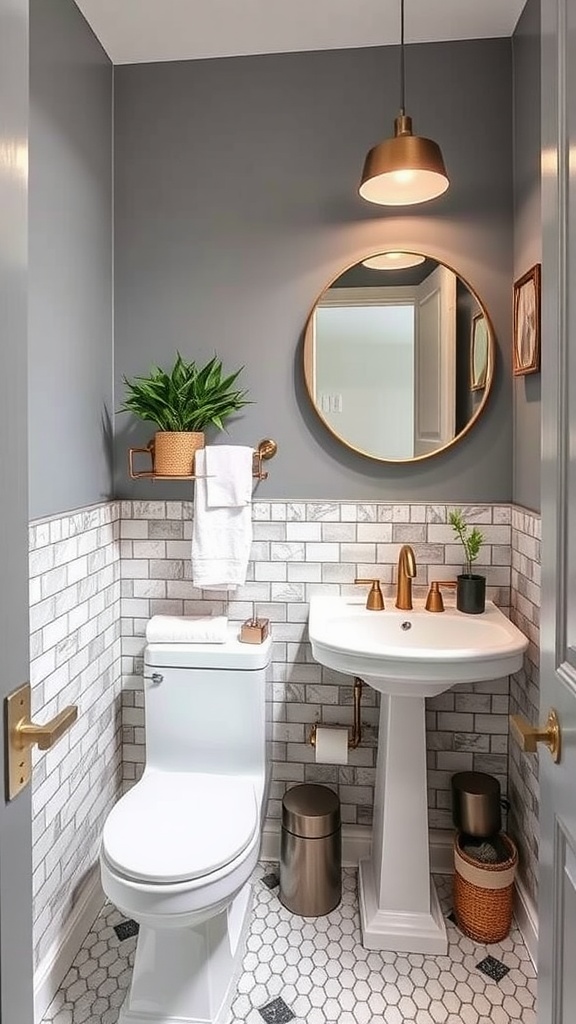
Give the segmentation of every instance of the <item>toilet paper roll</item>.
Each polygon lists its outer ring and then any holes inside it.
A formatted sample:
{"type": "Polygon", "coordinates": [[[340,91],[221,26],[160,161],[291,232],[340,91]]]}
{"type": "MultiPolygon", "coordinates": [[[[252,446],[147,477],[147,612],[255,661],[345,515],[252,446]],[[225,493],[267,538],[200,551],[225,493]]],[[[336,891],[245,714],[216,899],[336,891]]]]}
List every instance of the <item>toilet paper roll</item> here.
{"type": "Polygon", "coordinates": [[[343,764],[348,764],[348,729],[342,729],[322,727],[318,726],[316,730],[316,741],[315,745],[316,759],[316,763],[343,764]]]}

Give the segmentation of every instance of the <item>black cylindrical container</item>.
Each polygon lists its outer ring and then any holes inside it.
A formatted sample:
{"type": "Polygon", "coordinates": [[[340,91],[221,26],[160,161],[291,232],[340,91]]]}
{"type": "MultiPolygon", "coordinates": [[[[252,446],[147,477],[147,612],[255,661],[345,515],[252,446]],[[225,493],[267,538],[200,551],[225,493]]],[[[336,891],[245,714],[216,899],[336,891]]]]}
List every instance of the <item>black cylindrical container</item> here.
{"type": "Polygon", "coordinates": [[[462,574],[457,577],[457,590],[456,597],[457,609],[468,614],[479,614],[485,611],[485,606],[486,578],[478,574],[462,574]]]}
{"type": "Polygon", "coordinates": [[[497,834],[501,828],[501,791],[499,781],[489,774],[471,771],[457,773],[451,779],[452,793],[453,822],[456,829],[470,836],[484,838],[497,834]]]}

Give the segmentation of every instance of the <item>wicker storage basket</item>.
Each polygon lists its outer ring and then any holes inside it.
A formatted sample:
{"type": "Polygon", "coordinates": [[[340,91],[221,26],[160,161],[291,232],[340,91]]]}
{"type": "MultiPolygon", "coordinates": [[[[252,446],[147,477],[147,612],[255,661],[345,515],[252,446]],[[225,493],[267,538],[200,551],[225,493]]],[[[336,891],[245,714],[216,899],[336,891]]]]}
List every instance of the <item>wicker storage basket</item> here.
{"type": "Polygon", "coordinates": [[[156,432],[153,444],[153,462],[155,476],[191,476],[194,472],[194,457],[197,450],[204,447],[205,441],[204,433],[198,432],[156,432]]]}
{"type": "Polygon", "coordinates": [[[518,857],[515,845],[507,835],[501,833],[500,837],[509,852],[507,860],[498,864],[483,864],[469,857],[462,849],[463,834],[458,833],[455,838],[454,847],[455,869],[453,887],[455,919],[462,932],[476,941],[486,943],[498,942],[507,936],[511,927],[513,904],[513,886],[518,857]]]}

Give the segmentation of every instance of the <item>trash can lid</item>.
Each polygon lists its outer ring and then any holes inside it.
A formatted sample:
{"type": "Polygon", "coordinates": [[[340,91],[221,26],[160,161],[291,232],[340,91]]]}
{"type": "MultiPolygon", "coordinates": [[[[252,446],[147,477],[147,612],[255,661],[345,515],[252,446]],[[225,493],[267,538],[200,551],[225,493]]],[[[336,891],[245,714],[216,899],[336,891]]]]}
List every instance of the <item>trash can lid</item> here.
{"type": "Polygon", "coordinates": [[[282,803],[282,825],[288,831],[303,838],[319,838],[332,834],[340,827],[340,801],[338,795],[323,785],[303,784],[291,788],[285,794],[282,803]]]}
{"type": "Polygon", "coordinates": [[[500,800],[500,783],[495,777],[483,772],[475,771],[464,771],[453,775],[451,780],[454,793],[460,792],[466,794],[492,796],[500,800]]]}

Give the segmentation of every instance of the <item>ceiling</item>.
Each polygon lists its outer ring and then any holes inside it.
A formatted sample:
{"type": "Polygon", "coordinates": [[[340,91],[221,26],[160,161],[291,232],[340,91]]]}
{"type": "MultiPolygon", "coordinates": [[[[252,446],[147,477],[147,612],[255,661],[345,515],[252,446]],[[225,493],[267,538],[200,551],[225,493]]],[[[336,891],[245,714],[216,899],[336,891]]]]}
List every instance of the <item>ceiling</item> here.
{"type": "MultiPolygon", "coordinates": [[[[399,39],[399,0],[235,0],[75,0],[114,64],[164,61],[369,46],[397,43],[399,39]]],[[[526,0],[406,0],[406,42],[422,42],[511,36],[526,0]]]]}

